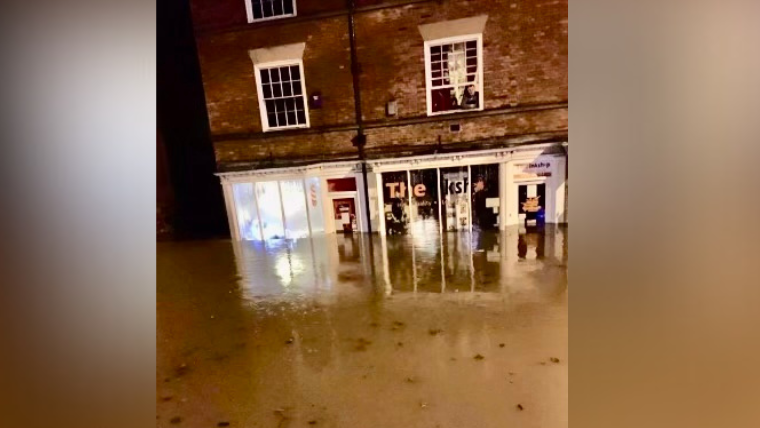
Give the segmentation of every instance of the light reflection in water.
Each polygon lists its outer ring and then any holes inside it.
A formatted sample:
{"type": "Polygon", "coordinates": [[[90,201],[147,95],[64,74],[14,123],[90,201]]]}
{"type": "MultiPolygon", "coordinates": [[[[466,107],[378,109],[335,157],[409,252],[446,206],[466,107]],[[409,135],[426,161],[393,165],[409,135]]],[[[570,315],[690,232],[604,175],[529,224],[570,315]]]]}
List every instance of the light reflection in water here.
{"type": "Polygon", "coordinates": [[[390,294],[409,293],[455,293],[470,292],[501,293],[538,288],[561,290],[566,286],[567,227],[546,226],[543,230],[527,231],[515,228],[502,231],[444,232],[441,236],[436,223],[415,222],[411,235],[393,236],[354,234],[321,235],[297,240],[271,240],[265,243],[255,242],[233,242],[243,291],[252,298],[281,295],[300,296],[358,295],[370,293],[390,294]]]}

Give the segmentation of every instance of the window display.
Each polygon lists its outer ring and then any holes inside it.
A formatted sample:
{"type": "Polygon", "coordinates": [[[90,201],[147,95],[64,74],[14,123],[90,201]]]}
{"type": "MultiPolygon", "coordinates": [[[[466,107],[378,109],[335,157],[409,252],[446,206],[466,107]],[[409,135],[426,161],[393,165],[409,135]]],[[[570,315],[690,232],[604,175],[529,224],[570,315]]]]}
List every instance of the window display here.
{"type": "Polygon", "coordinates": [[[307,217],[305,193],[304,194],[303,183],[300,179],[290,181],[280,181],[280,187],[282,194],[282,205],[285,215],[286,237],[290,239],[298,239],[309,235],[309,226],[307,217]]]}
{"type": "Polygon", "coordinates": [[[423,170],[414,170],[410,171],[411,185],[411,216],[410,220],[414,227],[432,231],[438,231],[439,213],[439,201],[437,177],[438,175],[437,169],[427,169],[423,170]]]}
{"type": "Polygon", "coordinates": [[[463,230],[468,231],[470,223],[470,207],[468,191],[469,185],[468,167],[456,167],[454,168],[443,168],[440,170],[441,176],[441,190],[443,194],[442,208],[443,214],[443,229],[446,231],[459,231],[463,230]]]}
{"type": "Polygon", "coordinates": [[[320,189],[320,182],[319,178],[314,177],[305,179],[306,186],[308,209],[311,225],[312,233],[319,233],[324,232],[325,228],[324,223],[324,219],[322,201],[320,189]]]}
{"type": "Polygon", "coordinates": [[[259,221],[253,187],[253,183],[237,183],[233,185],[233,191],[236,213],[240,236],[241,240],[261,240],[259,221]]]}
{"type": "Polygon", "coordinates": [[[500,204],[499,191],[499,164],[492,164],[490,165],[475,165],[471,166],[471,171],[473,178],[473,183],[471,191],[472,209],[472,219],[473,229],[484,230],[490,230],[498,228],[499,220],[499,208],[500,204]]]}
{"type": "Polygon", "coordinates": [[[256,183],[256,191],[259,208],[259,213],[264,240],[285,238],[283,223],[282,212],[278,182],[260,182],[256,183]]]}
{"type": "Polygon", "coordinates": [[[410,214],[409,199],[408,178],[407,171],[402,171],[398,172],[392,172],[382,173],[384,211],[386,230],[386,234],[403,234],[407,232],[410,214]]]}

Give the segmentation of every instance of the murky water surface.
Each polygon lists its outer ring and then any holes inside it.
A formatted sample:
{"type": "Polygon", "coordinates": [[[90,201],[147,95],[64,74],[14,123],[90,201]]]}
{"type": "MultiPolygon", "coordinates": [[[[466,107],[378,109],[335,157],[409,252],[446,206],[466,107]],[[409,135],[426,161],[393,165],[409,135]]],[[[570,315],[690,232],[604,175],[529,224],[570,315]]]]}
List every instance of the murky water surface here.
{"type": "Polygon", "coordinates": [[[397,237],[332,235],[298,241],[264,243],[219,241],[158,244],[157,328],[157,426],[162,427],[409,427],[450,428],[527,427],[567,427],[567,229],[547,227],[544,231],[527,233],[514,229],[492,234],[439,234],[421,227],[413,236],[397,237]]]}

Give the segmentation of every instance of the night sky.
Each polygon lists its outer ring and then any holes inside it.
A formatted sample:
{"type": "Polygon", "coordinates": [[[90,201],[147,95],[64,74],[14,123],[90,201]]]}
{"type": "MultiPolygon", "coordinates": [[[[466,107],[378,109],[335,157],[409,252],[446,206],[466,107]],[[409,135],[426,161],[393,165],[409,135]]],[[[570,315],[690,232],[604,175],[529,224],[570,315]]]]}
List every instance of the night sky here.
{"type": "Polygon", "coordinates": [[[199,65],[197,58],[190,11],[189,0],[162,0],[157,3],[157,122],[165,143],[174,197],[174,226],[178,237],[194,238],[229,235],[222,193],[218,178],[214,176],[215,164],[199,65]]]}

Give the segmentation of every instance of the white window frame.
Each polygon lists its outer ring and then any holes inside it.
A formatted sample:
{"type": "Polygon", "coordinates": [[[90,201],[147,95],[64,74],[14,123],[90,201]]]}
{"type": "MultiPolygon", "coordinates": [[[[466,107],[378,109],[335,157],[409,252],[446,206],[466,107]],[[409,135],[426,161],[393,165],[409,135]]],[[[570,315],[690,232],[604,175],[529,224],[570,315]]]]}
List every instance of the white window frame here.
{"type": "Polygon", "coordinates": [[[306,91],[305,76],[302,59],[287,60],[255,64],[254,73],[257,87],[261,124],[264,132],[270,132],[293,129],[306,128],[310,127],[309,107],[308,104],[309,100],[306,91]],[[289,66],[295,65],[299,67],[301,86],[301,95],[304,100],[304,111],[306,120],[306,124],[302,124],[286,126],[270,127],[268,124],[266,105],[263,95],[263,91],[260,72],[261,69],[289,66]]]}
{"type": "Polygon", "coordinates": [[[297,16],[297,0],[293,0],[293,14],[280,15],[269,17],[259,18],[255,18],[253,13],[253,9],[252,0],[245,0],[245,3],[248,23],[255,23],[259,22],[272,20],[285,18],[289,18],[297,16]]]}
{"type": "Polygon", "coordinates": [[[425,74],[427,111],[427,116],[433,116],[451,114],[464,113],[472,111],[482,111],[484,108],[484,98],[483,61],[482,33],[472,34],[424,41],[425,74]],[[460,109],[438,112],[432,112],[432,98],[431,94],[433,89],[432,84],[431,59],[430,47],[438,45],[471,41],[476,39],[478,55],[477,68],[478,66],[477,79],[479,98],[479,105],[477,109],[460,110],[460,109]]]}

